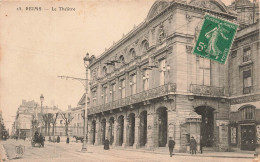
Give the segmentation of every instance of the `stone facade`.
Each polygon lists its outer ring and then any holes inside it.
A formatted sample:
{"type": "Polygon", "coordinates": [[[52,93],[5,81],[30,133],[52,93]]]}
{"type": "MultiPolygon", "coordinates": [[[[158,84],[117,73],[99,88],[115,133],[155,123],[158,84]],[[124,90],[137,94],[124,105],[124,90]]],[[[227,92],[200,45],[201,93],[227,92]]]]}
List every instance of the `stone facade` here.
{"type": "Polygon", "coordinates": [[[233,47],[230,57],[229,62],[229,82],[230,87],[229,91],[230,97],[230,107],[231,111],[230,118],[230,138],[229,142],[232,150],[253,150],[260,146],[260,82],[259,67],[260,69],[259,44],[259,21],[248,27],[241,29],[238,33],[235,41],[233,47]]]}
{"type": "Polygon", "coordinates": [[[176,143],[175,147],[176,151],[183,152],[189,151],[189,141],[192,136],[198,141],[198,148],[201,142],[203,146],[218,150],[225,151],[229,150],[229,142],[230,94],[229,90],[230,86],[229,70],[230,62],[224,65],[197,56],[191,53],[193,45],[197,35],[205,13],[207,13],[233,21],[237,17],[220,0],[208,1],[196,1],[192,0],[188,4],[180,2],[156,1],[151,8],[145,21],[138,26],[107,50],[98,58],[93,58],[89,67],[92,80],[89,92],[90,104],[88,108],[88,144],[101,145],[106,137],[109,139],[112,146],[154,149],[161,147],[167,147],[168,137],[173,137],[176,143]]]}

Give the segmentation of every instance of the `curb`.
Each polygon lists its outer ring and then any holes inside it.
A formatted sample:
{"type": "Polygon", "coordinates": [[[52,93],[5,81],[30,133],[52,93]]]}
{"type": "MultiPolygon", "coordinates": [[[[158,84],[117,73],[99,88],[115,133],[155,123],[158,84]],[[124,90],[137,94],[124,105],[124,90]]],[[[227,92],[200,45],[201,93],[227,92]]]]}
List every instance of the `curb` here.
{"type": "MultiPolygon", "coordinates": [[[[252,155],[252,157],[234,156],[229,156],[219,155],[215,155],[199,154],[194,155],[182,153],[175,153],[174,156],[190,156],[205,157],[223,158],[237,158],[248,159],[252,159],[256,158],[252,155]]],[[[130,151],[139,152],[150,153],[159,154],[163,154],[167,155],[170,153],[166,152],[158,152],[154,151],[140,150],[135,150],[125,149],[115,148],[113,149],[121,150],[130,151]]]]}

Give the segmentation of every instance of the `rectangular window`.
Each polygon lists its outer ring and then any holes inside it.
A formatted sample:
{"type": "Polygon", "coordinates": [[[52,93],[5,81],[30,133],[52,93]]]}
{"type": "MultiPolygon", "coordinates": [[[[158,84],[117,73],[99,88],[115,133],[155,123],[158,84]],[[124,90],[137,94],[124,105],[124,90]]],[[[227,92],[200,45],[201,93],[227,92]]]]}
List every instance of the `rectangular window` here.
{"type": "Polygon", "coordinates": [[[116,88],[116,84],[112,84],[111,87],[111,100],[114,101],[115,100],[116,88]]]}
{"type": "Polygon", "coordinates": [[[125,91],[126,93],[125,84],[125,80],[124,79],[120,81],[120,85],[119,90],[120,90],[121,98],[125,98],[125,91]]]}
{"type": "Polygon", "coordinates": [[[251,120],[255,119],[255,108],[253,107],[246,107],[241,110],[241,114],[242,120],[251,120]]]}
{"type": "Polygon", "coordinates": [[[160,67],[159,71],[160,69],[160,85],[164,85],[165,84],[165,80],[166,66],[166,60],[164,59],[162,61],[161,59],[159,63],[160,67]]]}
{"type": "Polygon", "coordinates": [[[236,51],[232,51],[231,56],[231,58],[235,58],[237,55],[237,51],[235,50],[236,51]]]}
{"type": "Polygon", "coordinates": [[[134,74],[135,75],[131,75],[130,78],[130,83],[131,95],[137,94],[136,93],[136,75],[134,74]]]}
{"type": "Polygon", "coordinates": [[[143,89],[144,91],[149,89],[149,70],[145,70],[143,73],[143,89]]]}
{"type": "Polygon", "coordinates": [[[97,106],[97,97],[96,99],[97,95],[97,93],[98,92],[94,91],[92,93],[93,97],[92,98],[93,104],[93,106],[97,106]]]}
{"type": "Polygon", "coordinates": [[[248,94],[252,92],[252,83],[251,70],[246,70],[248,71],[243,71],[243,92],[244,94],[248,94]]]}
{"type": "Polygon", "coordinates": [[[199,57],[199,69],[198,74],[199,72],[198,77],[199,77],[198,81],[199,83],[197,84],[202,85],[210,86],[210,61],[209,59],[205,59],[201,57],[199,57]]]}
{"type": "Polygon", "coordinates": [[[243,62],[246,62],[251,60],[251,51],[250,47],[246,49],[244,49],[243,58],[243,62]]]}
{"type": "Polygon", "coordinates": [[[107,98],[109,97],[107,97],[108,93],[107,95],[108,91],[107,93],[107,87],[103,87],[103,94],[102,99],[103,97],[103,102],[104,104],[108,102],[107,98]]]}

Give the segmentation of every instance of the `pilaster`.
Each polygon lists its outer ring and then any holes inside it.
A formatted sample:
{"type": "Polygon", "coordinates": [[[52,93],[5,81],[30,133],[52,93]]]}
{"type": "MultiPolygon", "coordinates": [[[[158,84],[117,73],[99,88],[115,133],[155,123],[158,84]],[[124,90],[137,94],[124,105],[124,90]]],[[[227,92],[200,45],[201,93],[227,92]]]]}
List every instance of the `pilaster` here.
{"type": "Polygon", "coordinates": [[[128,140],[129,142],[128,137],[127,133],[128,135],[129,125],[129,119],[126,115],[125,118],[126,120],[124,122],[124,128],[123,132],[124,130],[123,135],[123,142],[122,147],[124,147],[128,146],[129,143],[128,140]]]}
{"type": "Polygon", "coordinates": [[[155,148],[154,147],[155,141],[156,140],[154,134],[155,136],[155,134],[157,127],[157,123],[155,122],[156,118],[155,120],[156,116],[156,113],[152,112],[148,112],[150,113],[147,113],[147,139],[146,148],[151,149],[155,148]]]}
{"type": "Polygon", "coordinates": [[[92,122],[88,122],[87,133],[87,141],[88,145],[92,145],[92,143],[93,139],[91,138],[93,138],[91,124],[90,123],[92,122]]]}
{"type": "Polygon", "coordinates": [[[114,131],[113,129],[114,133],[114,140],[113,144],[114,148],[116,146],[118,146],[119,139],[118,132],[118,120],[116,117],[114,120],[114,131]]]}
{"type": "Polygon", "coordinates": [[[100,122],[101,122],[99,118],[97,121],[96,119],[96,130],[95,134],[96,132],[95,139],[95,144],[93,145],[100,145],[100,141],[101,137],[100,138],[101,134],[100,132],[101,130],[101,126],[100,128],[101,124],[100,122]]]}
{"type": "Polygon", "coordinates": [[[135,149],[137,149],[140,145],[139,141],[140,137],[140,127],[139,129],[140,123],[140,116],[139,115],[135,117],[135,137],[133,147],[135,149]]]}

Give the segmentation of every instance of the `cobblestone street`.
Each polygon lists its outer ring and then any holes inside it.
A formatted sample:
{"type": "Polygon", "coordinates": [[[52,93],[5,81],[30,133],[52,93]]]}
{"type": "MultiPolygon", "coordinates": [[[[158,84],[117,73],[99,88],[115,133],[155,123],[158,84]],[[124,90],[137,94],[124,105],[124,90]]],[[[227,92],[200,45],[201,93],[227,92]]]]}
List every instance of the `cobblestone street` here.
{"type": "Polygon", "coordinates": [[[154,152],[138,150],[137,151],[126,149],[128,150],[117,149],[112,148],[108,151],[106,151],[100,146],[88,146],[88,150],[87,153],[80,152],[82,144],[80,143],[71,142],[70,144],[65,144],[65,142],[59,143],[52,143],[46,142],[44,148],[32,147],[29,141],[25,141],[19,140],[18,141],[12,140],[8,140],[1,143],[4,147],[7,154],[8,160],[23,161],[86,161],[166,161],[187,162],[192,161],[209,162],[219,162],[217,161],[226,162],[232,161],[241,162],[251,162],[253,159],[253,155],[244,153],[227,153],[229,152],[219,153],[220,152],[200,154],[193,156],[183,153],[176,153],[174,157],[169,157],[168,152],[154,152]],[[21,145],[25,146],[25,152],[21,159],[16,159],[15,146],[21,145]]]}

